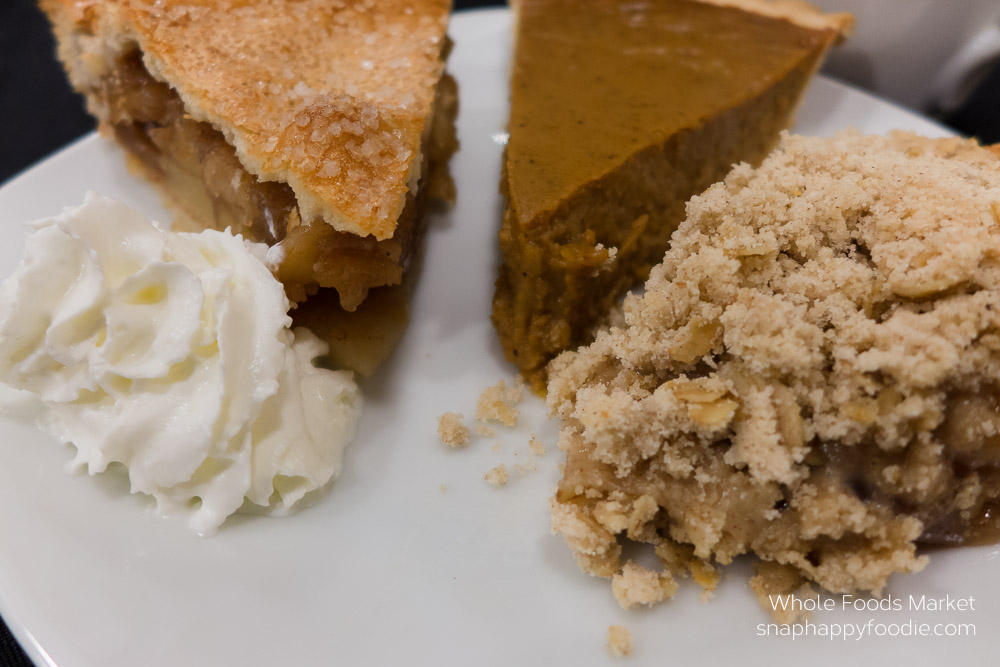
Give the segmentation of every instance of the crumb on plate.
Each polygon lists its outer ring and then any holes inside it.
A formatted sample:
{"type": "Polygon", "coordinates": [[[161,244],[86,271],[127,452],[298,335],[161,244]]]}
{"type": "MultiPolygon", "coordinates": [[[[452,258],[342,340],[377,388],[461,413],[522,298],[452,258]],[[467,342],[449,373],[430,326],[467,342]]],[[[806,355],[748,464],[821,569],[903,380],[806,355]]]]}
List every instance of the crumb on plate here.
{"type": "Polygon", "coordinates": [[[498,422],[510,427],[517,424],[519,412],[515,406],[523,400],[523,386],[517,383],[513,387],[508,387],[505,381],[501,380],[495,385],[489,387],[483,391],[478,400],[476,418],[482,422],[498,422]]]}
{"type": "Polygon", "coordinates": [[[508,478],[508,473],[505,464],[501,464],[486,472],[483,479],[491,485],[498,488],[506,485],[508,478]]]}
{"type": "Polygon", "coordinates": [[[619,625],[612,625],[608,627],[607,647],[610,653],[616,657],[622,657],[630,655],[633,651],[633,647],[631,633],[626,627],[619,625]]]}
{"type": "Polygon", "coordinates": [[[449,447],[458,448],[468,445],[470,438],[470,432],[468,427],[464,425],[462,413],[446,412],[439,417],[438,424],[438,434],[442,442],[449,447]]]}
{"type": "Polygon", "coordinates": [[[514,464],[513,469],[517,472],[519,476],[523,476],[533,472],[537,472],[537,466],[533,463],[525,464],[514,464]]]}

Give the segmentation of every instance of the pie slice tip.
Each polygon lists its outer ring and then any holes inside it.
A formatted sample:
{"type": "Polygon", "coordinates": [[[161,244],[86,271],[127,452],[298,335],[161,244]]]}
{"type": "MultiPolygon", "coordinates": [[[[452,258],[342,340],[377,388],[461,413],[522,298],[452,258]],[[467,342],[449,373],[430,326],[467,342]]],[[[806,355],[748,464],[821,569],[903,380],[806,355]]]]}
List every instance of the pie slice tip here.
{"type": "MultiPolygon", "coordinates": [[[[165,0],[153,4],[132,0],[41,0],[42,7],[52,19],[60,42],[60,53],[78,90],[98,90],[115,67],[114,59],[134,45],[141,51],[143,64],[155,80],[167,82],[183,101],[185,113],[220,130],[234,147],[242,165],[261,180],[289,183],[295,195],[302,220],[322,218],[337,230],[383,240],[391,237],[407,196],[421,176],[421,139],[434,107],[436,86],[444,71],[442,56],[450,2],[446,0],[382,0],[366,4],[325,1],[165,0]]],[[[91,109],[103,122],[114,121],[115,108],[90,94],[91,109]]]]}
{"type": "Polygon", "coordinates": [[[790,0],[666,0],[578,3],[571,0],[519,0],[515,5],[515,32],[509,124],[501,187],[506,203],[499,240],[503,262],[494,297],[493,320],[506,356],[541,394],[545,389],[546,364],[560,352],[587,342],[591,330],[627,289],[641,282],[662,258],[689,199],[723,177],[735,163],[758,164],[777,143],[780,130],[789,126],[810,80],[830,46],[847,34],[852,18],[843,14],[824,14],[807,3],[790,0]]]}
{"type": "MultiPolygon", "coordinates": [[[[82,93],[103,134],[123,146],[130,167],[157,187],[183,227],[226,229],[272,246],[273,269],[295,304],[323,292],[323,303],[338,309],[316,320],[321,323],[340,322],[325,338],[339,343],[361,328],[341,321],[362,307],[371,291],[400,287],[423,233],[423,218],[432,200],[453,201],[455,189],[446,165],[458,146],[454,126],[457,109],[455,82],[444,70],[450,44],[446,32],[451,0],[156,0],[39,0],[57,36],[58,53],[75,88],[82,93]]],[[[384,342],[399,339],[398,317],[385,317],[384,342]]],[[[375,306],[358,320],[373,326],[373,313],[393,310],[375,306]]],[[[378,345],[347,346],[366,351],[378,345]]],[[[374,356],[359,365],[371,368],[374,356]]]]}

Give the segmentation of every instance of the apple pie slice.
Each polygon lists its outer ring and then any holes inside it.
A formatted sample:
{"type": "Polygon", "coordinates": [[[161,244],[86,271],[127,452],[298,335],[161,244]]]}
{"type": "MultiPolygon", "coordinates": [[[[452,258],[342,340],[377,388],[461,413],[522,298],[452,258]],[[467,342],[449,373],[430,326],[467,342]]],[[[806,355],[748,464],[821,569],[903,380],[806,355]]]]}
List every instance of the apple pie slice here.
{"type": "MultiPolygon", "coordinates": [[[[178,216],[179,225],[231,230],[273,247],[269,257],[292,302],[301,302],[323,290],[323,312],[308,317],[351,330],[341,321],[365,302],[371,291],[399,285],[421,234],[421,217],[431,200],[453,200],[454,188],[446,164],[457,145],[453,129],[458,100],[454,82],[444,71],[449,44],[446,33],[451,0],[157,0],[40,0],[59,41],[58,55],[105,133],[120,142],[135,169],[156,185],[178,216]]],[[[391,348],[397,334],[389,333],[359,363],[366,371],[391,348]]],[[[398,324],[399,299],[377,299],[394,305],[384,321],[398,324]]]]}

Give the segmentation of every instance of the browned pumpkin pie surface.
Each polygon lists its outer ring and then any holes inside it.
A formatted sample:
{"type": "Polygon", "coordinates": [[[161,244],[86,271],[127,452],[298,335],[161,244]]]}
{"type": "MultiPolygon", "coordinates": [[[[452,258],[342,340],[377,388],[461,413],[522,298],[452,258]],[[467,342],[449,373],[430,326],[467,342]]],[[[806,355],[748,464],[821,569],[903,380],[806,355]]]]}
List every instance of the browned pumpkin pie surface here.
{"type": "Polygon", "coordinates": [[[644,278],[663,255],[688,198],[724,176],[735,162],[759,162],[775,143],[827,48],[841,35],[847,20],[842,16],[826,16],[801,3],[754,1],[728,4],[689,0],[618,1],[522,0],[516,4],[517,22],[507,146],[501,188],[507,200],[500,237],[504,263],[495,293],[493,319],[507,356],[540,389],[544,382],[544,366],[557,352],[585,341],[588,330],[627,288],[644,278]]]}

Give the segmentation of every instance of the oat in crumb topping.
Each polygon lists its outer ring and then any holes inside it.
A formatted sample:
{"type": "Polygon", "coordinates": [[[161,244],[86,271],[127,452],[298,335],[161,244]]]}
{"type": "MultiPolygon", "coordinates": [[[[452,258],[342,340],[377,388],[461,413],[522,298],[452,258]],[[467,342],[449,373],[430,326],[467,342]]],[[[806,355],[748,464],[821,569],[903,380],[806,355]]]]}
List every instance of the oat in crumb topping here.
{"type": "Polygon", "coordinates": [[[632,640],[630,631],[625,626],[615,625],[611,625],[608,629],[608,635],[606,644],[610,653],[616,657],[622,657],[630,655],[633,650],[632,640]]]}
{"type": "Polygon", "coordinates": [[[438,434],[442,442],[449,447],[458,448],[468,445],[470,438],[470,432],[468,427],[464,425],[462,413],[447,412],[439,416],[438,425],[438,434]]]}
{"type": "Polygon", "coordinates": [[[483,391],[478,400],[476,418],[482,422],[498,422],[510,427],[516,425],[519,413],[515,406],[523,400],[523,380],[510,387],[502,380],[483,391]]]}
{"type": "MultiPolygon", "coordinates": [[[[725,564],[743,553],[786,565],[796,575],[834,592],[881,591],[892,573],[917,571],[927,563],[916,546],[956,544],[1000,537],[993,510],[1000,505],[1000,230],[993,205],[1000,200],[1000,159],[968,140],[931,140],[905,133],[873,138],[846,131],[831,140],[784,135],[781,146],[757,170],[743,164],[691,202],[662,264],[653,269],[643,294],[626,298],[623,324],[601,331],[592,345],[560,356],[549,366],[548,407],[563,420],[559,446],[568,453],[564,474],[552,506],[554,524],[586,571],[614,578],[620,599],[633,601],[627,581],[647,581],[654,591],[657,574],[621,568],[619,535],[655,545],[669,557],[674,546],[684,546],[695,560],[725,564]]],[[[717,580],[714,569],[701,573],[707,583],[717,580]]]]}
{"type": "Polygon", "coordinates": [[[505,464],[501,464],[486,472],[483,479],[489,484],[495,487],[500,487],[506,485],[508,478],[508,473],[505,464]]]}

